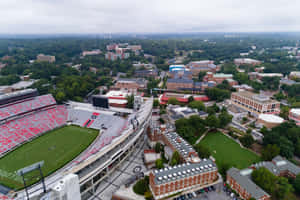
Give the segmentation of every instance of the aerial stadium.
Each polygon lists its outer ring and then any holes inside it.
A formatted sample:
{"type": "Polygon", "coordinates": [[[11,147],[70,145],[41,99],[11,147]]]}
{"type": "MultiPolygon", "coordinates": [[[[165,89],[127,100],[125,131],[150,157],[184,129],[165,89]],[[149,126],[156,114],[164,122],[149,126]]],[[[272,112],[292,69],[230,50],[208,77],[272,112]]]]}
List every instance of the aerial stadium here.
{"type": "Polygon", "coordinates": [[[41,95],[34,89],[27,89],[0,96],[0,199],[26,199],[26,196],[35,199],[52,199],[51,197],[62,197],[68,193],[63,184],[62,177],[72,177],[65,180],[65,184],[71,180],[73,186],[78,188],[80,199],[91,199],[101,181],[112,173],[145,139],[145,133],[151,120],[153,99],[149,98],[136,97],[134,101],[134,109],[116,108],[110,108],[105,99],[96,97],[92,103],[82,103],[70,101],[63,105],[58,105],[51,94],[41,95]],[[41,170],[45,179],[36,171],[31,171],[25,176],[19,174],[19,170],[33,164],[42,162],[41,170]],[[51,188],[51,192],[45,196],[41,182],[41,178],[45,184],[47,189],[51,188]],[[57,186],[58,181],[61,185],[57,186]]]}

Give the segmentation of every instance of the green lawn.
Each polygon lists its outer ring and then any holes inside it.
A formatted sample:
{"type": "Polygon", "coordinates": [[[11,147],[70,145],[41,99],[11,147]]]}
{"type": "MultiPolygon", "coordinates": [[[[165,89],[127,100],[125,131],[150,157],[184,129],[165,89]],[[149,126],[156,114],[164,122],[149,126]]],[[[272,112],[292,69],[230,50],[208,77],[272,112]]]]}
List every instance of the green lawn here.
{"type": "Polygon", "coordinates": [[[246,168],[247,167],[253,163],[256,162],[260,161],[260,160],[259,156],[252,152],[246,149],[241,148],[240,145],[233,140],[229,138],[223,134],[219,132],[215,133],[210,133],[206,135],[200,143],[201,144],[209,149],[212,155],[216,160],[217,165],[221,167],[221,164],[226,163],[230,165],[230,166],[234,166],[240,169],[246,168]]]}
{"type": "MultiPolygon", "coordinates": [[[[24,167],[40,161],[45,161],[42,170],[45,176],[50,174],[60,168],[73,159],[89,146],[99,134],[97,130],[90,129],[73,126],[66,126],[49,132],[44,135],[37,138],[32,141],[21,146],[0,159],[0,183],[14,189],[20,189],[24,186],[21,177],[15,174],[17,170],[24,167]]],[[[32,184],[37,181],[37,170],[28,174],[26,178],[29,184],[32,184]]]]}

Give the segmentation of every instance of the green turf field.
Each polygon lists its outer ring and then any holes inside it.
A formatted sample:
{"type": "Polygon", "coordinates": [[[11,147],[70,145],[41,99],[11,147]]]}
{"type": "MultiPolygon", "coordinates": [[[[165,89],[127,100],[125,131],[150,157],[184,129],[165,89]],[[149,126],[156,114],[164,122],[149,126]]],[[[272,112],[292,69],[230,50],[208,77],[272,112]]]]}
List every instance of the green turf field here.
{"type": "Polygon", "coordinates": [[[260,160],[259,156],[252,152],[246,149],[240,147],[240,145],[233,140],[229,138],[221,133],[217,132],[219,133],[210,133],[206,135],[200,143],[201,144],[207,147],[210,151],[212,155],[216,160],[217,165],[219,166],[224,163],[226,163],[230,165],[230,166],[234,166],[240,169],[246,168],[247,167],[252,164],[252,163],[257,162],[260,160]]]}
{"type": "MultiPolygon", "coordinates": [[[[37,138],[32,141],[21,146],[0,159],[0,183],[14,189],[19,189],[23,187],[23,183],[21,177],[17,176],[15,172],[19,169],[32,164],[43,160],[45,162],[42,170],[45,176],[46,176],[60,168],[73,159],[91,144],[98,134],[97,130],[90,129],[73,126],[66,126],[49,132],[44,135],[37,138]]],[[[35,175],[38,174],[37,171],[29,173],[26,177],[28,182],[31,184],[37,181],[35,175]]]]}

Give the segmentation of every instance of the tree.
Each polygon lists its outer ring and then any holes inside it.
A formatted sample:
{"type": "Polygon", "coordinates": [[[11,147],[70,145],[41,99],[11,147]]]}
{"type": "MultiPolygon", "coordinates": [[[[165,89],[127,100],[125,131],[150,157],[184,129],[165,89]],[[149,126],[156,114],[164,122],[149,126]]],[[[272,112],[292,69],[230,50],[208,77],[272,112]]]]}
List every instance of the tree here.
{"type": "Polygon", "coordinates": [[[275,156],[279,155],[280,151],[280,148],[275,144],[271,145],[273,144],[268,144],[267,146],[263,148],[262,153],[262,159],[265,160],[269,161],[273,159],[275,156]]]}
{"type": "Polygon", "coordinates": [[[226,175],[227,171],[231,168],[230,164],[226,162],[222,162],[218,168],[219,168],[219,171],[223,178],[223,180],[226,180],[226,175]]]}
{"type": "Polygon", "coordinates": [[[202,72],[204,71],[200,72],[199,71],[198,78],[198,79],[200,82],[203,81],[203,78],[206,74],[206,72],[202,72]]]}
{"type": "Polygon", "coordinates": [[[245,134],[245,135],[240,137],[239,139],[240,141],[243,145],[244,146],[247,148],[249,148],[254,142],[254,140],[251,134],[245,134]]]}
{"type": "Polygon", "coordinates": [[[295,190],[299,195],[300,193],[300,175],[299,173],[296,177],[296,178],[293,185],[295,189],[295,190]]]}
{"type": "Polygon", "coordinates": [[[188,99],[188,101],[189,103],[194,101],[194,97],[193,96],[189,96],[188,99]]]}
{"type": "Polygon", "coordinates": [[[277,177],[274,175],[267,169],[263,167],[262,167],[258,169],[253,171],[251,175],[253,181],[259,186],[267,192],[271,194],[274,194],[275,190],[275,185],[277,177]]]}
{"type": "Polygon", "coordinates": [[[134,106],[134,95],[129,95],[126,97],[127,101],[127,108],[131,108],[131,110],[134,106]]]}
{"type": "Polygon", "coordinates": [[[280,151],[280,155],[285,156],[283,157],[289,158],[293,157],[294,147],[293,148],[293,143],[285,137],[281,136],[279,140],[280,140],[279,145],[280,151]]]}
{"type": "Polygon", "coordinates": [[[159,100],[158,99],[154,99],[153,103],[153,107],[155,107],[155,108],[159,106],[159,100]]]}
{"type": "Polygon", "coordinates": [[[285,199],[285,198],[288,194],[293,192],[294,190],[292,185],[290,184],[289,183],[287,178],[283,177],[278,177],[277,180],[276,188],[274,196],[278,199],[282,200],[285,199]]]}
{"type": "Polygon", "coordinates": [[[203,102],[201,101],[193,101],[188,104],[188,106],[191,108],[199,110],[197,111],[205,110],[205,106],[203,102]]]}
{"type": "Polygon", "coordinates": [[[208,88],[205,90],[205,94],[212,100],[215,100],[219,102],[224,100],[230,98],[230,96],[231,92],[227,90],[221,89],[215,87],[213,88],[208,88]]]}
{"type": "Polygon", "coordinates": [[[202,158],[209,158],[210,154],[210,152],[208,148],[204,146],[199,143],[194,146],[194,147],[197,152],[199,157],[202,158]]]}
{"type": "Polygon", "coordinates": [[[57,101],[57,102],[61,103],[66,100],[66,96],[64,92],[62,91],[60,91],[56,93],[55,98],[57,101]]]}
{"type": "Polygon", "coordinates": [[[220,123],[218,118],[214,115],[209,115],[206,119],[205,121],[206,125],[213,129],[214,129],[218,128],[220,123]]]}
{"type": "Polygon", "coordinates": [[[220,115],[218,116],[220,125],[221,129],[222,128],[226,127],[232,120],[233,117],[226,111],[222,111],[220,115]]]}
{"type": "Polygon", "coordinates": [[[162,151],[163,145],[161,143],[157,142],[155,146],[155,151],[156,153],[160,153],[162,151]]]}
{"type": "Polygon", "coordinates": [[[133,187],[133,190],[136,194],[143,195],[148,191],[149,191],[149,176],[144,176],[146,177],[138,181],[137,182],[133,187]]]}
{"type": "Polygon", "coordinates": [[[287,120],[288,118],[290,108],[287,106],[282,106],[280,110],[280,112],[279,116],[287,120]]]}
{"type": "Polygon", "coordinates": [[[158,159],[155,161],[155,165],[157,169],[161,169],[164,168],[163,162],[162,159],[158,159]]]}
{"type": "Polygon", "coordinates": [[[168,104],[177,105],[179,105],[180,104],[178,100],[174,97],[172,97],[168,99],[168,104]]]}
{"type": "Polygon", "coordinates": [[[178,151],[174,151],[173,155],[172,156],[170,164],[171,166],[178,165],[180,162],[180,153],[179,155],[178,151]]]}
{"type": "Polygon", "coordinates": [[[261,168],[254,170],[251,175],[253,181],[264,190],[270,194],[274,197],[279,200],[283,200],[287,198],[293,192],[293,188],[291,184],[289,184],[288,179],[284,177],[277,177],[264,167],[261,167],[261,168]]]}

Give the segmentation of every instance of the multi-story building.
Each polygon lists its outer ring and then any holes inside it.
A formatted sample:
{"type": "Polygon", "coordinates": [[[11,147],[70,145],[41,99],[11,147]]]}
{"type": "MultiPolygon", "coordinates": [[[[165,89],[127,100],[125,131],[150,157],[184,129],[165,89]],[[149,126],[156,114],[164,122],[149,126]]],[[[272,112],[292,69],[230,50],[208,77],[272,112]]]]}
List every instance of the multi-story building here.
{"type": "Polygon", "coordinates": [[[239,91],[241,92],[236,92],[232,93],[231,98],[231,103],[246,110],[250,113],[256,116],[263,113],[265,114],[269,113],[270,114],[279,114],[280,112],[280,102],[273,100],[268,97],[261,94],[257,94],[247,91],[239,91]]]}
{"type": "Polygon", "coordinates": [[[258,186],[249,178],[249,174],[252,174],[252,170],[251,169],[247,169],[239,171],[239,170],[235,168],[232,168],[227,171],[227,184],[234,190],[244,199],[248,200],[251,198],[253,198],[257,200],[269,200],[271,199],[270,195],[258,186]]]}
{"type": "Polygon", "coordinates": [[[204,159],[196,163],[190,163],[182,164],[150,172],[149,179],[150,191],[151,189],[154,199],[161,199],[177,193],[189,190],[194,190],[209,186],[218,180],[218,170],[215,163],[209,159],[204,159]]]}
{"type": "Polygon", "coordinates": [[[185,88],[193,88],[194,82],[194,81],[189,79],[181,78],[175,79],[177,78],[171,79],[173,78],[169,79],[168,78],[166,85],[167,85],[167,89],[170,90],[181,90],[185,88]]]}
{"type": "Polygon", "coordinates": [[[158,70],[154,69],[147,69],[145,70],[137,70],[134,72],[134,76],[137,77],[145,78],[148,77],[157,77],[158,73],[158,70]]]}
{"type": "Polygon", "coordinates": [[[215,66],[214,61],[208,60],[204,60],[202,61],[195,61],[191,62],[187,65],[191,71],[192,71],[194,76],[199,76],[197,75],[201,72],[211,72],[215,73],[218,70],[216,64],[215,66]]]}
{"type": "Polygon", "coordinates": [[[105,54],[105,58],[108,60],[114,61],[118,59],[126,59],[130,57],[130,54],[127,52],[123,52],[123,51],[120,53],[108,52],[105,54]]]}
{"type": "Polygon", "coordinates": [[[93,55],[98,55],[102,53],[99,49],[94,49],[96,50],[88,51],[83,51],[82,54],[83,57],[93,55]]]}
{"type": "Polygon", "coordinates": [[[238,59],[234,59],[234,62],[237,66],[246,64],[247,65],[253,65],[253,66],[261,64],[263,62],[254,59],[248,58],[236,58],[238,59]]]}
{"type": "Polygon", "coordinates": [[[168,90],[181,91],[187,91],[193,93],[199,93],[203,92],[206,88],[214,87],[216,85],[215,82],[210,81],[208,82],[194,82],[193,80],[186,78],[182,77],[184,78],[174,78],[168,79],[166,84],[168,90]]]}
{"type": "Polygon", "coordinates": [[[203,80],[206,82],[211,81],[217,82],[215,83],[220,84],[225,80],[227,80],[231,86],[239,84],[238,83],[238,82],[233,80],[233,76],[232,74],[228,74],[220,73],[214,74],[211,72],[206,72],[208,73],[204,76],[203,80]]]}
{"type": "Polygon", "coordinates": [[[52,63],[55,62],[55,56],[46,55],[42,54],[38,54],[40,55],[37,55],[37,61],[41,61],[48,62],[52,63]]]}
{"type": "Polygon", "coordinates": [[[290,120],[294,120],[298,126],[299,124],[300,126],[300,108],[292,108],[289,112],[289,118],[290,120]]]}
{"type": "Polygon", "coordinates": [[[136,93],[139,90],[143,90],[147,88],[147,81],[144,79],[140,78],[134,79],[129,79],[121,78],[119,79],[118,79],[114,86],[113,85],[112,89],[117,90],[128,91],[132,93],[136,93]]]}
{"type": "Polygon", "coordinates": [[[272,77],[270,78],[275,77],[283,78],[283,74],[279,73],[261,73],[255,72],[251,72],[247,74],[249,75],[249,77],[251,80],[258,79],[260,80],[264,78],[265,77],[272,77]]]}
{"type": "Polygon", "coordinates": [[[159,97],[160,103],[160,104],[164,105],[167,104],[169,99],[172,98],[176,98],[180,103],[187,104],[188,102],[189,97],[194,97],[192,98],[196,101],[207,101],[210,99],[205,95],[193,95],[189,94],[175,93],[171,93],[167,92],[163,94],[159,97]]]}
{"type": "Polygon", "coordinates": [[[168,72],[168,76],[171,78],[176,79],[183,78],[188,79],[192,79],[193,77],[193,75],[191,71],[181,70],[176,70],[168,72]]]}
{"type": "Polygon", "coordinates": [[[270,171],[273,175],[278,176],[293,178],[294,179],[300,172],[300,167],[281,157],[282,156],[277,156],[271,160],[273,161],[265,161],[255,164],[251,165],[250,167],[240,171],[236,168],[232,168],[227,171],[227,184],[239,194],[243,198],[247,200],[254,198],[258,200],[271,200],[271,196],[262,189],[251,180],[251,175],[254,169],[255,170],[263,167],[270,171]]]}
{"type": "Polygon", "coordinates": [[[119,46],[116,44],[109,44],[111,45],[107,45],[106,48],[108,51],[116,50],[115,49],[119,46]]]}

